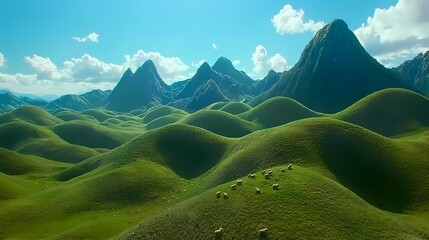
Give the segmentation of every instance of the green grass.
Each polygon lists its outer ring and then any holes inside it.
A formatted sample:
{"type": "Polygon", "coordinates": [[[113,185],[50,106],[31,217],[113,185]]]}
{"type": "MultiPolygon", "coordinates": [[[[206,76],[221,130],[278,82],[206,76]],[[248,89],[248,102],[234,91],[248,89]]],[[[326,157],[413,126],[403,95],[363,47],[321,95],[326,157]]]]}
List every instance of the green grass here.
{"type": "Polygon", "coordinates": [[[285,235],[291,239],[404,239],[413,237],[423,239],[429,236],[427,223],[415,217],[394,214],[380,210],[368,204],[346,188],[334,181],[306,168],[297,167],[293,170],[282,174],[279,168],[274,168],[274,177],[269,180],[264,180],[259,173],[257,179],[253,180],[243,176],[243,185],[232,191],[229,187],[234,181],[212,188],[153,217],[143,221],[135,228],[117,237],[122,239],[214,239],[214,229],[222,227],[224,231],[224,239],[259,239],[258,230],[266,227],[270,230],[267,239],[285,239],[285,235]],[[217,191],[228,192],[229,199],[218,199],[214,196],[217,191]],[[280,190],[276,191],[271,188],[272,183],[280,183],[280,190]],[[261,195],[255,194],[255,187],[261,188],[261,195]]]}
{"type": "Polygon", "coordinates": [[[36,125],[43,126],[52,126],[63,122],[62,120],[37,107],[33,106],[22,106],[6,114],[0,115],[0,125],[3,124],[8,123],[15,120],[19,120],[36,125]]]}
{"type": "Polygon", "coordinates": [[[149,109],[143,118],[143,123],[148,124],[158,118],[174,114],[176,115],[180,115],[184,116],[188,114],[184,111],[170,106],[162,106],[160,107],[155,107],[151,109],[149,109]]]}
{"type": "Polygon", "coordinates": [[[130,132],[118,130],[113,129],[92,123],[88,121],[81,121],[77,120],[75,121],[71,121],[60,125],[54,126],[53,132],[66,141],[72,144],[80,145],[85,146],[91,148],[105,148],[112,149],[122,144],[141,133],[142,132],[130,132]]]}
{"type": "Polygon", "coordinates": [[[236,116],[222,111],[208,110],[201,110],[194,113],[183,119],[180,123],[191,125],[200,127],[217,134],[228,137],[240,137],[248,134],[258,129],[258,126],[242,119],[236,116]]]}
{"type": "Polygon", "coordinates": [[[219,109],[219,110],[232,114],[236,115],[250,110],[251,108],[250,106],[244,103],[238,102],[231,102],[224,105],[224,106],[219,109]]]}
{"type": "Polygon", "coordinates": [[[216,103],[203,110],[190,114],[171,107],[159,107],[126,114],[115,113],[103,110],[92,110],[83,112],[59,111],[53,115],[32,108],[24,114],[2,114],[0,119],[7,119],[0,126],[0,239],[105,239],[109,238],[176,239],[214,239],[213,231],[220,227],[225,229],[224,239],[258,239],[258,230],[265,227],[269,228],[269,239],[429,239],[429,167],[427,157],[429,153],[428,99],[405,90],[389,89],[372,94],[340,113],[329,115],[317,113],[292,100],[285,98],[274,98],[252,109],[241,103],[216,103]],[[259,171],[271,167],[275,175],[269,180],[264,180],[259,171]],[[229,187],[238,178],[243,179],[243,185],[233,192],[229,187]],[[215,199],[216,191],[227,191],[229,200],[215,199]],[[281,174],[280,169],[293,162],[294,169],[281,174]],[[271,189],[273,182],[281,185],[279,192],[271,189]],[[253,180],[246,177],[250,173],[257,173],[257,178],[253,180]],[[261,188],[261,196],[254,193],[254,187],[261,188]]]}
{"type": "Polygon", "coordinates": [[[294,121],[301,119],[322,116],[322,114],[312,111],[296,101],[289,98],[283,97],[274,97],[264,102],[252,109],[240,115],[245,120],[259,124],[266,128],[273,127],[285,124],[294,121]]]}
{"type": "Polygon", "coordinates": [[[362,126],[370,130],[386,136],[392,136],[418,130],[425,127],[429,127],[429,100],[425,97],[409,90],[401,89],[386,89],[370,95],[364,98],[348,108],[334,115],[335,118],[362,126]]]}

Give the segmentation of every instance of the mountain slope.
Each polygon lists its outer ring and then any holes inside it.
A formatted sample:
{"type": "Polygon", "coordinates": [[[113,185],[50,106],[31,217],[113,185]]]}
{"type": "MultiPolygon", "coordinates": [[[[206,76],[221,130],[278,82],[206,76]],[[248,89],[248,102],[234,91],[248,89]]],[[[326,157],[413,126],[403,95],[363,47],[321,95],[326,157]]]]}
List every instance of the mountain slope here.
{"type": "Polygon", "coordinates": [[[322,112],[333,113],[342,110],[371,93],[381,89],[394,87],[401,88],[411,88],[410,86],[396,78],[391,72],[386,69],[367,53],[351,30],[349,30],[347,24],[341,20],[335,20],[317,32],[315,36],[305,48],[298,62],[292,69],[287,72],[283,73],[278,83],[255,100],[253,104],[261,102],[275,96],[285,96],[293,98],[311,109],[322,112]]]}
{"type": "Polygon", "coordinates": [[[398,67],[391,69],[394,73],[404,81],[414,86],[421,91],[427,95],[429,95],[429,50],[425,54],[421,53],[417,55],[414,59],[406,61],[398,67]]]}
{"type": "Polygon", "coordinates": [[[142,66],[138,68],[136,72],[134,73],[129,69],[125,72],[118,83],[107,98],[106,97],[105,104],[107,109],[116,111],[127,112],[136,109],[149,106],[152,104],[167,103],[172,99],[172,93],[169,88],[161,78],[158,73],[155,65],[152,60],[147,60],[142,66]]]}
{"type": "Polygon", "coordinates": [[[89,92],[79,95],[68,94],[61,97],[50,102],[46,107],[48,109],[60,109],[65,108],[80,111],[101,107],[103,102],[110,93],[110,90],[104,91],[97,89],[98,90],[93,90],[89,92]]]}
{"type": "Polygon", "coordinates": [[[209,79],[206,83],[200,86],[194,93],[190,101],[186,107],[186,110],[191,111],[195,111],[204,108],[213,103],[218,102],[222,102],[229,101],[229,100],[221,91],[218,86],[213,80],[209,79]]]}
{"type": "Polygon", "coordinates": [[[220,57],[215,63],[212,67],[213,70],[221,74],[226,75],[230,77],[238,83],[247,87],[251,86],[255,81],[249,77],[246,73],[242,71],[238,71],[230,60],[225,57],[220,57]]]}

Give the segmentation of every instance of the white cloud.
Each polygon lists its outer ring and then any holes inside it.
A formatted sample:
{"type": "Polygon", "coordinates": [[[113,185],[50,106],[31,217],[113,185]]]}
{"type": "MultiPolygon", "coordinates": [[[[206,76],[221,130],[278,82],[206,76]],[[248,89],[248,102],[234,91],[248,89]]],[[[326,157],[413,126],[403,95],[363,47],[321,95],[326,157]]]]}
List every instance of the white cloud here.
{"type": "Polygon", "coordinates": [[[241,61],[239,60],[235,60],[231,63],[235,66],[237,66],[241,64],[241,61]]]}
{"type": "Polygon", "coordinates": [[[112,89],[128,67],[131,67],[134,71],[141,66],[143,62],[149,59],[153,60],[161,77],[168,83],[178,80],[189,78],[189,67],[179,57],[167,57],[162,55],[158,52],[146,52],[140,50],[132,55],[125,55],[124,62],[120,64],[108,63],[102,61],[88,54],[84,54],[83,56],[64,61],[62,65],[56,65],[49,57],[45,57],[34,54],[34,55],[24,57],[24,62],[30,66],[35,74],[6,74],[0,73],[0,88],[12,90],[17,92],[38,94],[42,95],[55,94],[80,93],[94,89],[112,89]]]}
{"type": "Polygon", "coordinates": [[[162,55],[158,52],[146,52],[142,50],[138,50],[136,54],[130,55],[125,56],[126,63],[125,61],[125,66],[130,67],[133,69],[137,69],[145,60],[151,59],[154,63],[160,75],[166,83],[170,84],[171,83],[178,80],[182,80],[187,78],[187,73],[189,66],[184,63],[179,57],[167,57],[162,55]]]}
{"type": "Polygon", "coordinates": [[[412,55],[429,50],[429,16],[429,1],[425,0],[399,0],[395,6],[391,6],[386,9],[375,9],[373,16],[368,17],[367,22],[355,31],[357,37],[367,50],[371,54],[382,63],[389,66],[395,63],[399,63],[412,55]]]}
{"type": "Polygon", "coordinates": [[[81,37],[73,37],[73,40],[75,40],[79,42],[84,42],[89,41],[97,43],[99,42],[99,34],[98,34],[94,32],[93,33],[89,33],[87,36],[81,37]]]}
{"type": "Polygon", "coordinates": [[[252,74],[258,77],[262,77],[266,75],[271,69],[280,72],[287,70],[290,68],[287,64],[286,60],[283,56],[278,53],[276,53],[273,57],[269,58],[267,51],[264,46],[260,45],[258,45],[255,50],[255,51],[252,56],[252,60],[254,64],[254,67],[252,71],[252,74]]]}
{"type": "Polygon", "coordinates": [[[5,65],[6,59],[4,57],[3,53],[0,52],[0,67],[3,67],[5,65]]]}
{"type": "Polygon", "coordinates": [[[272,23],[273,23],[277,33],[284,34],[290,34],[301,33],[309,31],[313,31],[314,32],[318,30],[326,24],[322,21],[315,22],[315,21],[311,19],[304,23],[304,15],[305,13],[303,9],[295,10],[290,4],[286,4],[280,11],[280,12],[271,19],[272,23]]]}
{"type": "Polygon", "coordinates": [[[282,72],[287,70],[288,68],[286,59],[281,55],[278,53],[277,52],[274,56],[269,59],[270,65],[272,70],[273,70],[277,72],[282,72]]]}
{"type": "Polygon", "coordinates": [[[84,54],[81,58],[72,58],[71,60],[63,62],[63,72],[67,74],[70,79],[75,82],[93,82],[91,83],[100,82],[115,82],[119,79],[120,75],[124,72],[125,68],[123,65],[118,65],[111,63],[106,63],[88,54],[84,54]]]}
{"type": "Polygon", "coordinates": [[[204,59],[201,60],[196,62],[192,61],[191,64],[194,68],[198,68],[205,62],[207,61],[204,59]]]}
{"type": "Polygon", "coordinates": [[[214,43],[212,43],[212,45],[213,49],[217,50],[218,48],[216,44],[214,43]]]}

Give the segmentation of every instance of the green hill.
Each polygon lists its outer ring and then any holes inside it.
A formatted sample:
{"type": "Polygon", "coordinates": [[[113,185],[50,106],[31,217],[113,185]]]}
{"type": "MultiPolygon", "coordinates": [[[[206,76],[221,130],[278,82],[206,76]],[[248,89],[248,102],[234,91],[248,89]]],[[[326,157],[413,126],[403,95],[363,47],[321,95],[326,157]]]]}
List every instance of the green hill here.
{"type": "Polygon", "coordinates": [[[58,174],[57,178],[64,181],[74,178],[91,171],[101,166],[109,165],[114,166],[119,166],[130,163],[139,159],[143,159],[157,163],[167,167],[183,178],[193,178],[198,176],[210,169],[220,160],[227,147],[229,140],[196,127],[178,124],[174,124],[142,134],[123,145],[107,153],[86,160],[58,174]]]}
{"type": "Polygon", "coordinates": [[[194,113],[183,119],[181,123],[195,126],[200,127],[217,134],[227,137],[240,137],[248,134],[258,129],[260,126],[255,125],[236,116],[222,111],[208,110],[201,110],[194,113]]]}
{"type": "Polygon", "coordinates": [[[429,99],[409,90],[401,89],[386,89],[369,95],[343,111],[336,114],[333,117],[362,126],[370,130],[386,136],[391,136],[408,132],[415,131],[420,129],[429,127],[429,99]]]}
{"type": "Polygon", "coordinates": [[[97,121],[102,122],[108,119],[116,116],[116,114],[110,111],[102,109],[92,109],[84,111],[83,110],[82,114],[85,115],[95,118],[97,121]]]}
{"type": "Polygon", "coordinates": [[[91,148],[105,148],[112,149],[124,143],[139,134],[139,132],[129,132],[118,130],[114,130],[110,128],[95,124],[91,122],[87,121],[81,121],[77,120],[75,121],[71,121],[54,127],[54,133],[66,141],[72,144],[80,145],[85,146],[91,148]]]}
{"type": "Polygon", "coordinates": [[[153,217],[143,221],[136,227],[121,235],[116,239],[215,239],[214,231],[220,227],[224,229],[223,239],[392,239],[424,239],[428,237],[428,228],[425,222],[415,217],[394,214],[377,209],[367,203],[341,185],[330,179],[305,168],[297,168],[286,173],[280,173],[280,168],[274,168],[274,177],[270,180],[264,180],[259,174],[257,179],[251,180],[243,176],[243,184],[233,191],[229,187],[232,182],[218,186],[171,208],[153,217]],[[229,199],[216,199],[215,195],[217,191],[228,192],[229,199]],[[266,238],[259,236],[259,229],[268,228],[268,233],[266,238]],[[280,183],[280,189],[276,191],[271,188],[272,183],[280,183]],[[261,194],[255,194],[255,187],[260,188],[261,194]]]}
{"type": "Polygon", "coordinates": [[[20,154],[16,152],[6,149],[0,147],[0,172],[9,175],[16,175],[42,173],[50,173],[61,170],[67,167],[68,165],[52,161],[47,160],[39,157],[20,154]]]}
{"type": "Polygon", "coordinates": [[[235,115],[245,112],[250,110],[251,108],[250,106],[244,103],[238,102],[229,102],[219,109],[219,110],[235,115]]]}
{"type": "Polygon", "coordinates": [[[41,126],[52,126],[63,122],[62,120],[37,107],[31,106],[23,106],[16,109],[11,112],[6,114],[0,115],[0,125],[3,124],[8,123],[15,120],[22,120],[22,121],[41,126]]]}
{"type": "Polygon", "coordinates": [[[156,107],[148,110],[146,114],[143,118],[143,123],[147,124],[158,118],[163,117],[169,115],[177,115],[184,116],[188,114],[184,111],[170,106],[162,106],[160,107],[156,107]]]}
{"type": "Polygon", "coordinates": [[[322,114],[312,111],[296,101],[292,99],[284,97],[274,97],[264,102],[252,109],[244,113],[240,116],[248,121],[257,123],[262,125],[266,128],[273,127],[288,123],[297,120],[306,118],[322,116],[322,114]]]}

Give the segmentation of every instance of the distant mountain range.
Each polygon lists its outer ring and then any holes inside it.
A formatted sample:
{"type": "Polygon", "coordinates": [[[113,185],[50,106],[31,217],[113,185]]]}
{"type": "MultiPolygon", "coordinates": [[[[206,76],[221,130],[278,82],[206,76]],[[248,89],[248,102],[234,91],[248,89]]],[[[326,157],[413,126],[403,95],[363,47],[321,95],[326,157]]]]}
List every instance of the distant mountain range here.
{"type": "Polygon", "coordinates": [[[44,100],[20,97],[8,92],[0,93],[0,108],[7,109],[27,104],[36,105],[51,110],[66,108],[80,111],[100,107],[119,112],[129,112],[136,109],[147,108],[157,105],[168,105],[188,111],[197,111],[215,102],[224,101],[249,102],[253,106],[276,96],[285,96],[296,100],[308,107],[319,112],[332,113],[342,110],[356,102],[360,99],[376,91],[387,88],[403,88],[429,94],[429,52],[425,54],[420,54],[412,60],[407,61],[397,68],[387,69],[367,53],[354,34],[343,20],[335,20],[318,31],[314,37],[305,48],[297,64],[291,70],[280,73],[271,70],[265,78],[255,81],[244,72],[237,70],[229,59],[221,56],[212,67],[206,61],[199,67],[194,76],[189,79],[177,82],[171,85],[167,85],[160,76],[152,60],[147,60],[134,72],[130,69],[126,70],[113,90],[109,91],[96,90],[80,95],[66,95],[49,102],[44,100]]]}
{"type": "Polygon", "coordinates": [[[414,86],[421,91],[426,95],[429,95],[429,50],[425,53],[420,53],[413,59],[405,62],[396,68],[391,69],[393,73],[407,83],[414,86]]]}

